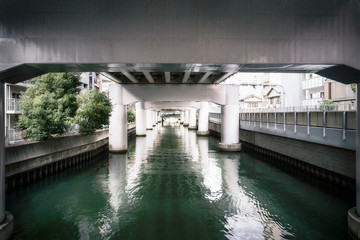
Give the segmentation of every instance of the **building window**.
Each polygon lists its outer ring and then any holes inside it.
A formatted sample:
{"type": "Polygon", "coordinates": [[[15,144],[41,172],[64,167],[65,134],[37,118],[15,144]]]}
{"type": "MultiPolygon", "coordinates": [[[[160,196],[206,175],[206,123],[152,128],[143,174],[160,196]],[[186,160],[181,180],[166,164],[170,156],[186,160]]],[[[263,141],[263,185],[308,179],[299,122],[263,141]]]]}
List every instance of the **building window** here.
{"type": "Polygon", "coordinates": [[[252,108],[257,108],[258,107],[258,103],[249,103],[249,107],[252,108]]]}
{"type": "Polygon", "coordinates": [[[20,94],[18,93],[12,93],[12,98],[16,99],[20,99],[20,94]]]}

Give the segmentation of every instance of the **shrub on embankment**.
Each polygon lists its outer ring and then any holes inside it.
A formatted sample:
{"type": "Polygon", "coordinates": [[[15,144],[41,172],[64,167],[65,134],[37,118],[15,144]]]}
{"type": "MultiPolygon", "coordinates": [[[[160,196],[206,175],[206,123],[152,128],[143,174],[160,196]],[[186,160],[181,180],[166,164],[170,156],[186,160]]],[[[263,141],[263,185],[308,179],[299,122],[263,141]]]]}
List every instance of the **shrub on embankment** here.
{"type": "Polygon", "coordinates": [[[100,128],[104,125],[108,125],[111,108],[110,101],[106,95],[93,91],[78,95],[79,92],[80,78],[79,74],[73,73],[50,73],[31,79],[32,86],[22,93],[20,104],[22,111],[17,124],[18,128],[24,131],[24,137],[34,140],[47,140],[57,135],[62,135],[74,127],[76,122],[79,126],[79,132],[85,134],[93,134],[95,130],[100,128]]]}

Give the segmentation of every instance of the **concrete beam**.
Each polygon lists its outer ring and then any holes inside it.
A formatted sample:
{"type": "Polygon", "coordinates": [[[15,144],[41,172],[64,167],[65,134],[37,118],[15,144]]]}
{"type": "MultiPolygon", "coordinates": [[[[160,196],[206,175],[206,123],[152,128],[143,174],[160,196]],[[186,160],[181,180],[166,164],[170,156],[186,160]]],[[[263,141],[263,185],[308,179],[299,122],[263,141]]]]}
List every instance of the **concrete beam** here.
{"type": "Polygon", "coordinates": [[[154,83],[154,80],[151,75],[148,71],[143,71],[143,73],[149,82],[150,83],[154,83]]]}
{"type": "Polygon", "coordinates": [[[189,77],[191,73],[191,71],[186,71],[188,72],[185,72],[182,83],[187,83],[189,77]]]}
{"type": "Polygon", "coordinates": [[[137,102],[160,102],[164,101],[173,102],[191,101],[206,102],[212,102],[217,104],[222,105],[228,104],[229,99],[226,97],[226,93],[227,89],[235,85],[203,84],[153,84],[149,85],[139,84],[130,84],[126,85],[122,85],[123,90],[123,104],[126,105],[137,102]]]}
{"type": "Polygon", "coordinates": [[[199,109],[200,107],[200,103],[196,102],[146,102],[145,105],[145,109],[183,109],[194,108],[199,109]]]}
{"type": "Polygon", "coordinates": [[[122,82],[122,81],[113,75],[113,74],[105,72],[101,72],[100,74],[108,78],[116,83],[121,84],[122,82]]]}
{"type": "Polygon", "coordinates": [[[165,81],[166,83],[170,83],[171,80],[170,76],[170,72],[165,72],[165,81]]]}
{"type": "Polygon", "coordinates": [[[138,80],[130,73],[127,71],[123,70],[120,72],[128,78],[128,79],[134,83],[138,83],[138,80]]]}
{"type": "Polygon", "coordinates": [[[211,72],[206,72],[203,76],[199,81],[198,83],[204,83],[208,77],[213,73],[211,72]]]}
{"type": "Polygon", "coordinates": [[[231,72],[227,73],[218,79],[213,82],[215,84],[217,84],[223,81],[229,77],[234,74],[234,72],[231,72]]]}
{"type": "MultiPolygon", "coordinates": [[[[343,82],[359,82],[360,56],[360,33],[359,29],[360,17],[360,2],[355,0],[334,0],[329,3],[325,0],[288,1],[286,5],[280,0],[250,1],[226,0],[224,4],[216,3],[203,5],[195,11],[191,0],[173,1],[159,8],[155,3],[144,0],[121,2],[113,1],[109,4],[103,4],[99,1],[71,1],[71,5],[54,0],[46,0],[46,8],[42,1],[12,0],[1,0],[0,5],[0,53],[0,81],[9,76],[7,72],[16,67],[23,69],[30,67],[39,74],[43,72],[67,71],[90,72],[110,72],[122,68],[129,72],[136,69],[163,72],[182,72],[189,71],[198,72],[197,65],[209,72],[220,72],[219,67],[226,72],[236,71],[251,72],[316,72],[328,68],[332,68],[319,73],[343,82]],[[201,22],[201,29],[195,24],[188,24],[201,22]],[[133,15],[137,15],[137,20],[133,21],[133,15]]],[[[12,79],[16,76],[11,76],[9,82],[20,81],[12,79]]],[[[28,76],[35,76],[27,72],[28,76]]]]}

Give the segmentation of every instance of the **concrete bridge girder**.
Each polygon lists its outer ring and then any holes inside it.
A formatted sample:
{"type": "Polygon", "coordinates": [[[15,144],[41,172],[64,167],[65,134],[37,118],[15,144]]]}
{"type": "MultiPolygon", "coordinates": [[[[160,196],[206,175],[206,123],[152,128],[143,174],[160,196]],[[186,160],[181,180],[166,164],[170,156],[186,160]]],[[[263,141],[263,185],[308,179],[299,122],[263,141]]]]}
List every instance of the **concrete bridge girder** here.
{"type": "Polygon", "coordinates": [[[152,109],[156,110],[167,109],[180,110],[192,108],[199,109],[200,107],[200,103],[198,102],[145,102],[145,109],[152,109]]]}
{"type": "MultiPolygon", "coordinates": [[[[359,76],[360,62],[360,36],[359,27],[360,21],[359,0],[308,0],[283,2],[277,0],[245,1],[231,0],[203,2],[188,0],[164,3],[143,0],[120,2],[114,0],[96,1],[72,1],[68,2],[53,0],[44,1],[4,0],[0,3],[0,80],[12,82],[21,81],[46,72],[86,72],[90,71],[103,72],[121,72],[126,74],[136,71],[145,72],[164,72],[166,82],[171,81],[169,73],[176,71],[183,72],[191,71],[198,72],[200,68],[203,72],[219,71],[228,72],[248,71],[279,72],[319,72],[343,82],[360,81],[353,74],[359,76]]],[[[150,81],[155,80],[147,76],[150,81]]]]}
{"type": "Polygon", "coordinates": [[[166,84],[146,85],[135,84],[131,85],[120,85],[123,90],[122,99],[122,104],[126,105],[131,104],[137,102],[160,102],[164,101],[173,102],[186,102],[190,101],[203,102],[212,102],[220,105],[233,104],[238,104],[238,98],[232,98],[228,97],[230,91],[236,91],[238,96],[238,86],[234,85],[202,84],[166,84]]]}

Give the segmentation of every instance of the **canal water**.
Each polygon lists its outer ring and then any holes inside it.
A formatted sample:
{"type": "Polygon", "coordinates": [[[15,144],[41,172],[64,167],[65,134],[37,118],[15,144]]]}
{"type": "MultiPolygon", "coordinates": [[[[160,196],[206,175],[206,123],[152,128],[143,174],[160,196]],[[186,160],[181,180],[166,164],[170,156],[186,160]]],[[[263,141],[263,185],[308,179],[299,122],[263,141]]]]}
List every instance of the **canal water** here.
{"type": "Polygon", "coordinates": [[[330,187],[297,174],[291,174],[247,153],[222,153],[217,150],[218,140],[212,137],[197,137],[196,132],[178,125],[164,127],[158,126],[145,137],[132,138],[129,142],[129,150],[127,154],[107,154],[91,165],[80,169],[74,169],[7,193],[6,208],[15,216],[15,239],[191,239],[345,239],[347,210],[355,204],[330,187]]]}

